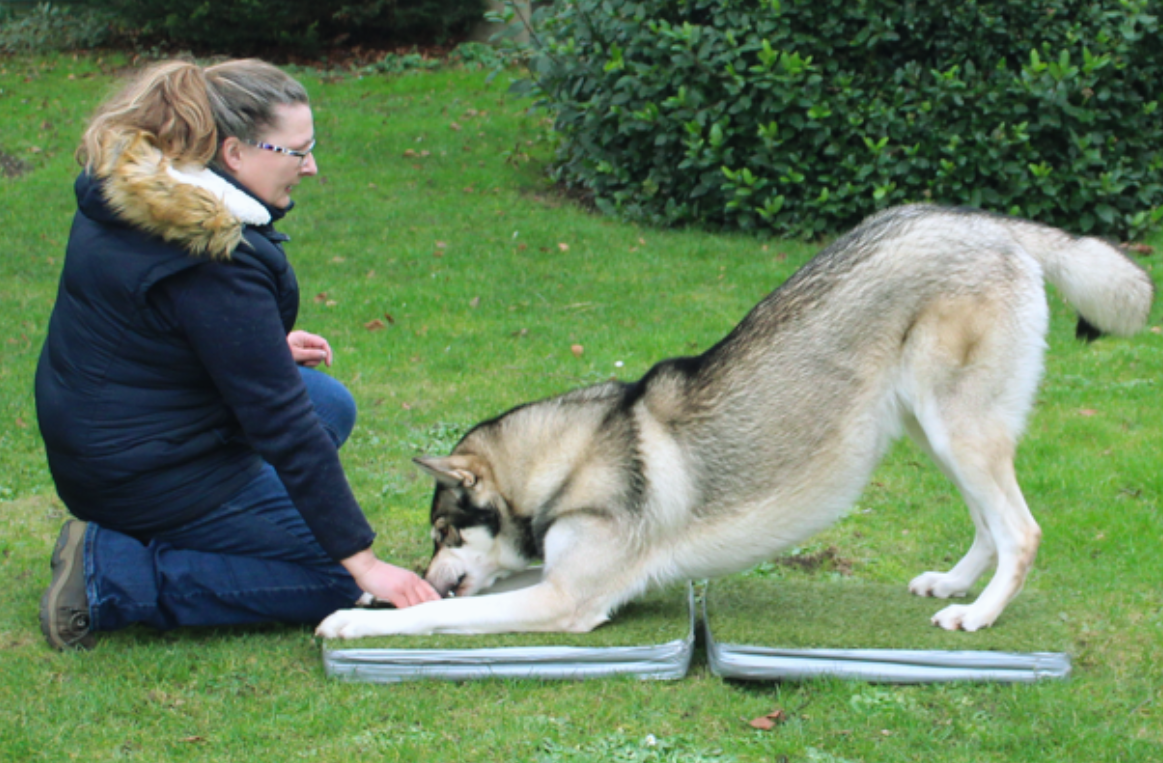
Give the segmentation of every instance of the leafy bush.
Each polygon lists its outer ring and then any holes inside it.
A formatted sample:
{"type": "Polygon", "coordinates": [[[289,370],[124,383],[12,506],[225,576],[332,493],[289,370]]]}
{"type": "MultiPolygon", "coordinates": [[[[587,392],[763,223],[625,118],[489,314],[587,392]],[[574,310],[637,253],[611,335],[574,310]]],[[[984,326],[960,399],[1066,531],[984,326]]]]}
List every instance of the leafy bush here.
{"type": "Polygon", "coordinates": [[[109,15],[96,8],[80,10],[70,9],[48,3],[24,3],[10,7],[0,7],[0,53],[30,53],[90,48],[106,44],[114,35],[109,15]]]}
{"type": "Polygon", "coordinates": [[[347,0],[173,0],[68,0],[75,5],[104,8],[146,37],[157,37],[175,45],[239,54],[279,47],[310,53],[331,42],[380,44],[393,43],[445,42],[464,32],[484,17],[483,0],[374,0],[358,3],[347,0]]]}
{"type": "Polygon", "coordinates": [[[630,219],[666,224],[696,223],[809,235],[848,227],[878,207],[919,200],[987,207],[1086,232],[1119,236],[1138,231],[1163,219],[1163,125],[1158,110],[1163,82],[1163,46],[1158,44],[1157,2],[1141,0],[1001,0],[957,3],[935,0],[559,0],[533,14],[532,87],[554,114],[561,141],[555,169],[561,181],[590,190],[601,208],[630,219]]]}

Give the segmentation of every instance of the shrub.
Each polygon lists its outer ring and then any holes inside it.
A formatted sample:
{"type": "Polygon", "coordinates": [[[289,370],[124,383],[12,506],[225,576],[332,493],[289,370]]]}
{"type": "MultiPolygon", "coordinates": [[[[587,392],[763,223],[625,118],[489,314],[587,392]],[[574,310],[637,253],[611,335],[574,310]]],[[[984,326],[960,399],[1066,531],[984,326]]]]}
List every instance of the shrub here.
{"type": "Polygon", "coordinates": [[[631,219],[671,225],[693,223],[807,235],[848,227],[879,207],[919,200],[987,207],[1086,232],[1122,237],[1163,219],[1163,127],[1158,110],[1163,80],[1163,48],[1157,41],[1158,23],[1149,0],[1002,0],[955,3],[937,0],[560,0],[534,13],[534,46],[530,66],[533,89],[553,112],[560,144],[554,171],[562,182],[588,190],[602,209],[631,219]]]}
{"type": "Polygon", "coordinates": [[[30,53],[90,48],[105,44],[115,37],[110,16],[99,9],[74,10],[49,3],[25,3],[11,7],[0,7],[0,53],[30,53]]]}
{"type": "Polygon", "coordinates": [[[484,16],[483,0],[374,0],[358,3],[347,0],[184,0],[70,0],[73,4],[103,8],[146,37],[160,38],[170,44],[237,55],[280,47],[303,53],[312,53],[332,42],[383,44],[444,43],[466,31],[484,16]]]}

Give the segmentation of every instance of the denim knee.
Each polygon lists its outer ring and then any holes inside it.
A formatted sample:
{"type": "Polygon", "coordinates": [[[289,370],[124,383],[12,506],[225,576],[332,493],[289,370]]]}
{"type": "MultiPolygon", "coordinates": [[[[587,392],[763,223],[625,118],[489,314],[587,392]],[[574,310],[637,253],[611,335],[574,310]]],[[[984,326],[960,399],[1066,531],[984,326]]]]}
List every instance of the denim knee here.
{"type": "Polygon", "coordinates": [[[341,382],[326,374],[300,365],[299,370],[313,404],[326,430],[338,447],[347,440],[355,424],[357,413],[355,401],[348,389],[341,382]]]}

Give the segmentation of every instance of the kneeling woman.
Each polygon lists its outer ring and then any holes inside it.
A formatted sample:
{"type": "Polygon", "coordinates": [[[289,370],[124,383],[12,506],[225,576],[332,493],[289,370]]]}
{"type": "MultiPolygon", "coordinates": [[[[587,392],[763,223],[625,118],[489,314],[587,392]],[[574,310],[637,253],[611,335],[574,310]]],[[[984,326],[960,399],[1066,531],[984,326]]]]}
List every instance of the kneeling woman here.
{"type": "Polygon", "coordinates": [[[91,647],[94,633],[141,622],[163,629],[187,625],[223,625],[273,621],[314,623],[367,592],[401,607],[439,598],[415,573],[379,561],[370,549],[374,535],[352,493],[336,453],[355,422],[355,403],[343,385],[313,367],[331,362],[331,349],[324,338],[293,329],[299,305],[299,288],[275,225],[292,207],[290,194],[303,177],[316,174],[312,113],[305,89],[281,70],[257,60],[240,60],[206,67],[175,61],[152,67],[98,110],[77,153],[85,167],[75,185],[77,205],[58,295],[36,376],[37,412],[57,493],[77,520],[66,521],[52,555],[52,581],[41,602],[41,629],[54,648],[91,647]]]}

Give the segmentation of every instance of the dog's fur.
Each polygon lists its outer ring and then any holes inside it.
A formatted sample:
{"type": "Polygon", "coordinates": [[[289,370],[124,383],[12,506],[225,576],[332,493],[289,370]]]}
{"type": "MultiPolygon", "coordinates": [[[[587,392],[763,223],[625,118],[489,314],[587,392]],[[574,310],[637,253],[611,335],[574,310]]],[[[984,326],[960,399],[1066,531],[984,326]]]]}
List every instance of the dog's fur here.
{"type": "Polygon", "coordinates": [[[1014,478],[1013,455],[1041,375],[1048,316],[1043,280],[1051,281],[1081,314],[1080,333],[1130,335],[1145,325],[1155,291],[1150,277],[1112,245],[1018,219],[974,211],[915,205],[881,212],[826,249],[756,307],[726,338],[700,356],[663,360],[636,383],[609,382],[517,408],[470,431],[448,457],[417,460],[438,482],[431,515],[436,552],[425,577],[442,593],[454,591],[457,597],[397,611],[345,610],[326,618],[317,631],[328,638],[430,632],[587,631],[606,621],[613,610],[654,584],[717,576],[745,569],[829,526],[851,506],[894,437],[906,431],[959,488],[977,529],[969,552],[948,572],[924,572],[909,583],[914,595],[960,597],[996,563],[996,572],[976,602],[944,607],[931,620],[942,628],[972,631],[991,625],[1022,588],[1041,537],[1014,478]],[[544,580],[531,588],[474,598],[470,595],[538,558],[545,559],[544,580]]]}

